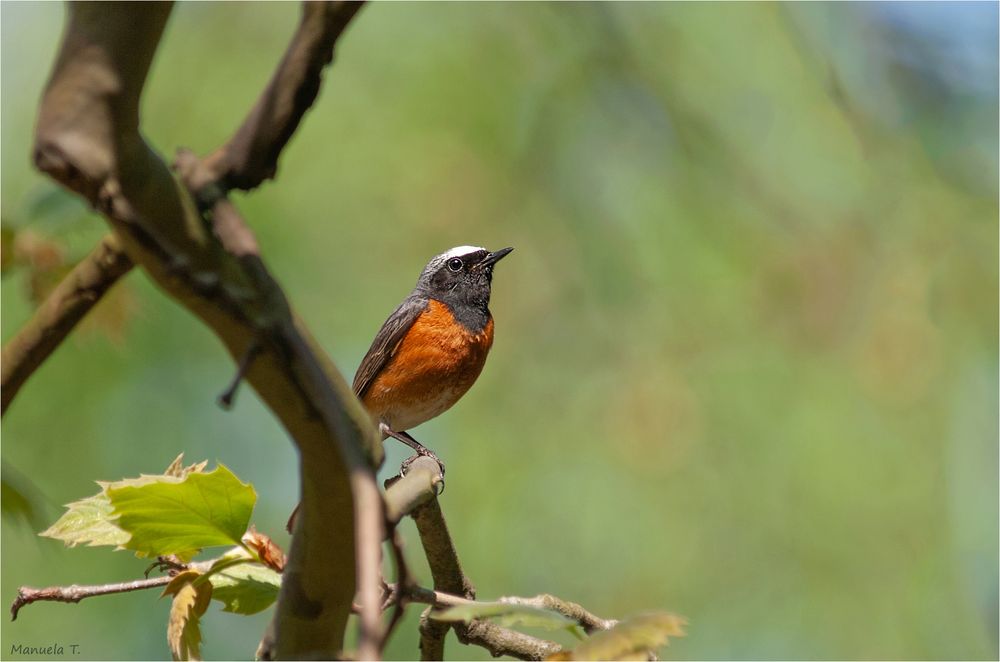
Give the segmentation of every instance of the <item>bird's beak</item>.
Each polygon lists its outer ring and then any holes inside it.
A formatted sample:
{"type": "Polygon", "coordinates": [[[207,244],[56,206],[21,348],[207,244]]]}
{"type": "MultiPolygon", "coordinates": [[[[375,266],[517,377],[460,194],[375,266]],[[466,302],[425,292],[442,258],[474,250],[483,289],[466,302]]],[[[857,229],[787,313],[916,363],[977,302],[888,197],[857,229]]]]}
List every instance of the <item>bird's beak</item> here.
{"type": "Polygon", "coordinates": [[[485,268],[493,265],[514,250],[512,247],[507,247],[490,253],[482,260],[477,264],[477,268],[485,268]]]}

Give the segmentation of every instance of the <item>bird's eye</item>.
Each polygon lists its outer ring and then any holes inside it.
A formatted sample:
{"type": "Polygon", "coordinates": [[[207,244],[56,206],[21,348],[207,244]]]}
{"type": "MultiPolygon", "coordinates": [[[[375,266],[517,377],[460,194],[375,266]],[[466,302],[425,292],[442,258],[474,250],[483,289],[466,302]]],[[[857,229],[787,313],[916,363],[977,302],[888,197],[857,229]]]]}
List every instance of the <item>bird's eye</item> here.
{"type": "Polygon", "coordinates": [[[462,260],[458,258],[451,258],[447,264],[449,269],[454,272],[458,272],[462,270],[463,264],[462,260]]]}

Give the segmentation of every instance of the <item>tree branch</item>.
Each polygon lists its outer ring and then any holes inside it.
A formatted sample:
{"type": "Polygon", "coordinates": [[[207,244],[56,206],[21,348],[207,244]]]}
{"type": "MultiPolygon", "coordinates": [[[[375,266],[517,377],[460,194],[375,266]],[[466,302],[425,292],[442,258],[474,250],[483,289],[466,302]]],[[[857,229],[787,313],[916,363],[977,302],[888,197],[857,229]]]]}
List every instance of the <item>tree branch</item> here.
{"type": "Polygon", "coordinates": [[[250,190],[275,175],[279,155],[318,94],[323,70],[332,60],[336,40],[362,6],[362,2],[340,1],[336,2],[303,2],[300,24],[278,67],[264,91],[239,128],[228,142],[204,159],[204,170],[195,182],[194,191],[198,200],[209,206],[216,196],[232,189],[250,190]]]}
{"type": "Polygon", "coordinates": [[[416,524],[423,548],[431,570],[435,590],[462,596],[470,600],[475,598],[475,589],[472,583],[464,573],[438,501],[434,498],[413,511],[412,516],[416,524]]]}
{"type": "MultiPolygon", "coordinates": [[[[442,480],[437,462],[429,458],[419,458],[411,464],[407,475],[388,488],[386,496],[387,508],[390,512],[405,514],[409,512],[415,521],[424,551],[430,567],[434,584],[435,601],[447,593],[469,602],[475,599],[475,587],[464,573],[436,496],[437,483],[442,480]]],[[[558,644],[514,631],[483,620],[450,624],[461,642],[485,647],[494,656],[509,655],[523,659],[539,660],[562,649],[558,644]]],[[[420,625],[420,647],[422,660],[443,660],[444,639],[450,625],[430,619],[429,610],[422,613],[420,625]]]]}
{"type": "Polygon", "coordinates": [[[549,594],[542,594],[529,598],[511,596],[499,598],[499,602],[513,604],[530,606],[555,611],[577,622],[588,635],[597,630],[607,630],[617,625],[618,621],[614,619],[604,619],[594,615],[577,603],[566,601],[549,594]]]}
{"type": "Polygon", "coordinates": [[[405,612],[406,601],[405,597],[408,590],[412,587],[413,583],[402,548],[402,538],[394,526],[390,528],[389,541],[393,555],[393,560],[396,570],[397,581],[396,586],[403,588],[395,590],[389,589],[388,598],[383,600],[382,611],[391,606],[393,610],[389,620],[380,636],[378,649],[380,654],[384,649],[405,612]]]}
{"type": "Polygon", "coordinates": [[[98,302],[103,295],[133,266],[132,262],[123,252],[115,235],[106,235],[90,254],[78,263],[63,279],[38,308],[33,316],[3,348],[0,373],[0,416],[4,413],[23,385],[68,335],[76,325],[98,302]]]}
{"type": "Polygon", "coordinates": [[[420,638],[419,643],[421,661],[444,660],[445,639],[450,627],[448,623],[434,620],[429,617],[433,608],[428,607],[421,615],[419,625],[420,638]]]}
{"type": "MultiPolygon", "coordinates": [[[[420,627],[421,638],[420,645],[422,660],[439,660],[443,658],[444,648],[444,637],[450,627],[454,627],[458,639],[465,644],[476,645],[486,649],[495,657],[506,655],[528,660],[541,660],[563,649],[559,644],[499,626],[486,620],[475,620],[470,623],[448,623],[431,618],[431,608],[442,608],[472,604],[477,601],[421,587],[410,587],[397,597],[404,602],[416,602],[431,605],[421,616],[420,627]]],[[[502,598],[499,600],[514,603],[531,604],[543,595],[536,598],[502,598]]],[[[390,591],[399,593],[399,586],[390,586],[390,591]]]]}
{"type": "Polygon", "coordinates": [[[439,464],[430,457],[419,457],[412,462],[405,476],[393,478],[386,481],[385,501],[386,505],[386,518],[390,524],[396,524],[405,516],[412,513],[419,506],[437,497],[439,486],[444,483],[439,464]]]}
{"type": "Polygon", "coordinates": [[[453,628],[459,641],[465,644],[477,645],[489,651],[494,658],[505,655],[524,660],[543,660],[563,649],[559,644],[509,629],[484,620],[475,620],[470,623],[454,623],[453,628]]]}
{"type": "MultiPolygon", "coordinates": [[[[600,618],[588,611],[580,605],[548,594],[541,594],[530,598],[514,596],[500,597],[497,601],[502,603],[523,605],[555,611],[577,622],[589,634],[595,631],[610,629],[618,624],[617,620],[600,618]]],[[[430,605],[437,608],[477,604],[476,601],[454,595],[417,586],[411,586],[402,592],[402,600],[430,605]]],[[[390,593],[394,596],[398,595],[400,590],[396,583],[389,585],[390,593]]]]}
{"type": "MultiPolygon", "coordinates": [[[[356,584],[368,616],[362,618],[361,656],[372,650],[378,631],[370,626],[372,610],[378,618],[378,547],[382,538],[383,509],[371,466],[382,450],[368,416],[348,386],[296,316],[258,254],[252,235],[229,202],[222,199],[204,219],[139,132],[139,104],[148,69],[171,8],[169,3],[70,3],[63,43],[41,105],[36,133],[35,161],[40,169],[87,199],[115,228],[129,257],[144,268],[161,288],[199,317],[218,335],[233,358],[242,357],[254,341],[260,344],[260,353],[247,370],[247,379],[288,430],[299,451],[302,480],[302,510],[294,534],[275,615],[273,655],[280,657],[333,657],[339,654],[356,584]]],[[[265,114],[256,126],[275,119],[265,114]]]]}
{"type": "Polygon", "coordinates": [[[19,587],[17,596],[10,607],[11,619],[16,621],[20,608],[38,601],[54,601],[68,603],[77,603],[86,598],[142,590],[167,585],[172,579],[171,575],[162,577],[101,585],[74,585],[63,587],[51,587],[40,589],[29,587],[19,587]]]}

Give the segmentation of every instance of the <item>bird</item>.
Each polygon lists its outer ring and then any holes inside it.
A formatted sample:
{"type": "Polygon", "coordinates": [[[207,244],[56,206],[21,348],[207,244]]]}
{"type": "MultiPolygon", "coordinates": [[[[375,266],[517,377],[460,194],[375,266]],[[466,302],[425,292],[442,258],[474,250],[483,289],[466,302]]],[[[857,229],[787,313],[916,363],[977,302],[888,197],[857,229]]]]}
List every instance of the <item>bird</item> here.
{"type": "MultiPolygon", "coordinates": [[[[492,251],[476,246],[458,246],[433,257],[423,269],[413,290],[385,320],[360,364],[353,381],[353,391],[367,409],[378,427],[382,440],[392,437],[411,447],[417,453],[402,464],[402,474],[416,457],[425,456],[435,459],[444,475],[445,466],[435,453],[412,437],[407,431],[447,411],[469,390],[480,374],[493,343],[494,323],[489,307],[493,270],[496,263],[514,250],[510,247],[492,251]]],[[[285,528],[291,533],[301,504],[291,514],[285,528]]]]}
{"type": "Polygon", "coordinates": [[[435,453],[413,438],[407,431],[449,410],[471,387],[482,371],[494,338],[494,321],[489,308],[493,271],[496,263],[513,251],[511,247],[493,251],[474,246],[457,246],[433,257],[423,269],[413,290],[385,320],[357,370],[353,383],[353,391],[370,413],[384,440],[390,436],[411,447],[416,453],[403,467],[420,455],[437,460],[444,474],[444,465],[435,453]]]}

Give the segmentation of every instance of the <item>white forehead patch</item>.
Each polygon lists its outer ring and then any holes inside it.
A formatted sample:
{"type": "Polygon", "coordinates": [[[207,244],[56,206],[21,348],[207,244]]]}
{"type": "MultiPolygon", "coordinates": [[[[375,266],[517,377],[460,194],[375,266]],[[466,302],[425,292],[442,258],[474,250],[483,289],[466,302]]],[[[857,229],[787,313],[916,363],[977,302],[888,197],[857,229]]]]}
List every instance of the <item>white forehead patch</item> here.
{"type": "Polygon", "coordinates": [[[436,256],[430,260],[423,270],[421,276],[422,279],[428,278],[445,264],[449,260],[455,257],[461,257],[477,251],[483,251],[488,252],[485,248],[473,246],[458,246],[436,256]]]}
{"type": "Polygon", "coordinates": [[[441,255],[442,259],[449,259],[453,257],[466,255],[480,250],[485,251],[486,249],[482,247],[470,246],[459,246],[451,249],[441,255]]]}

